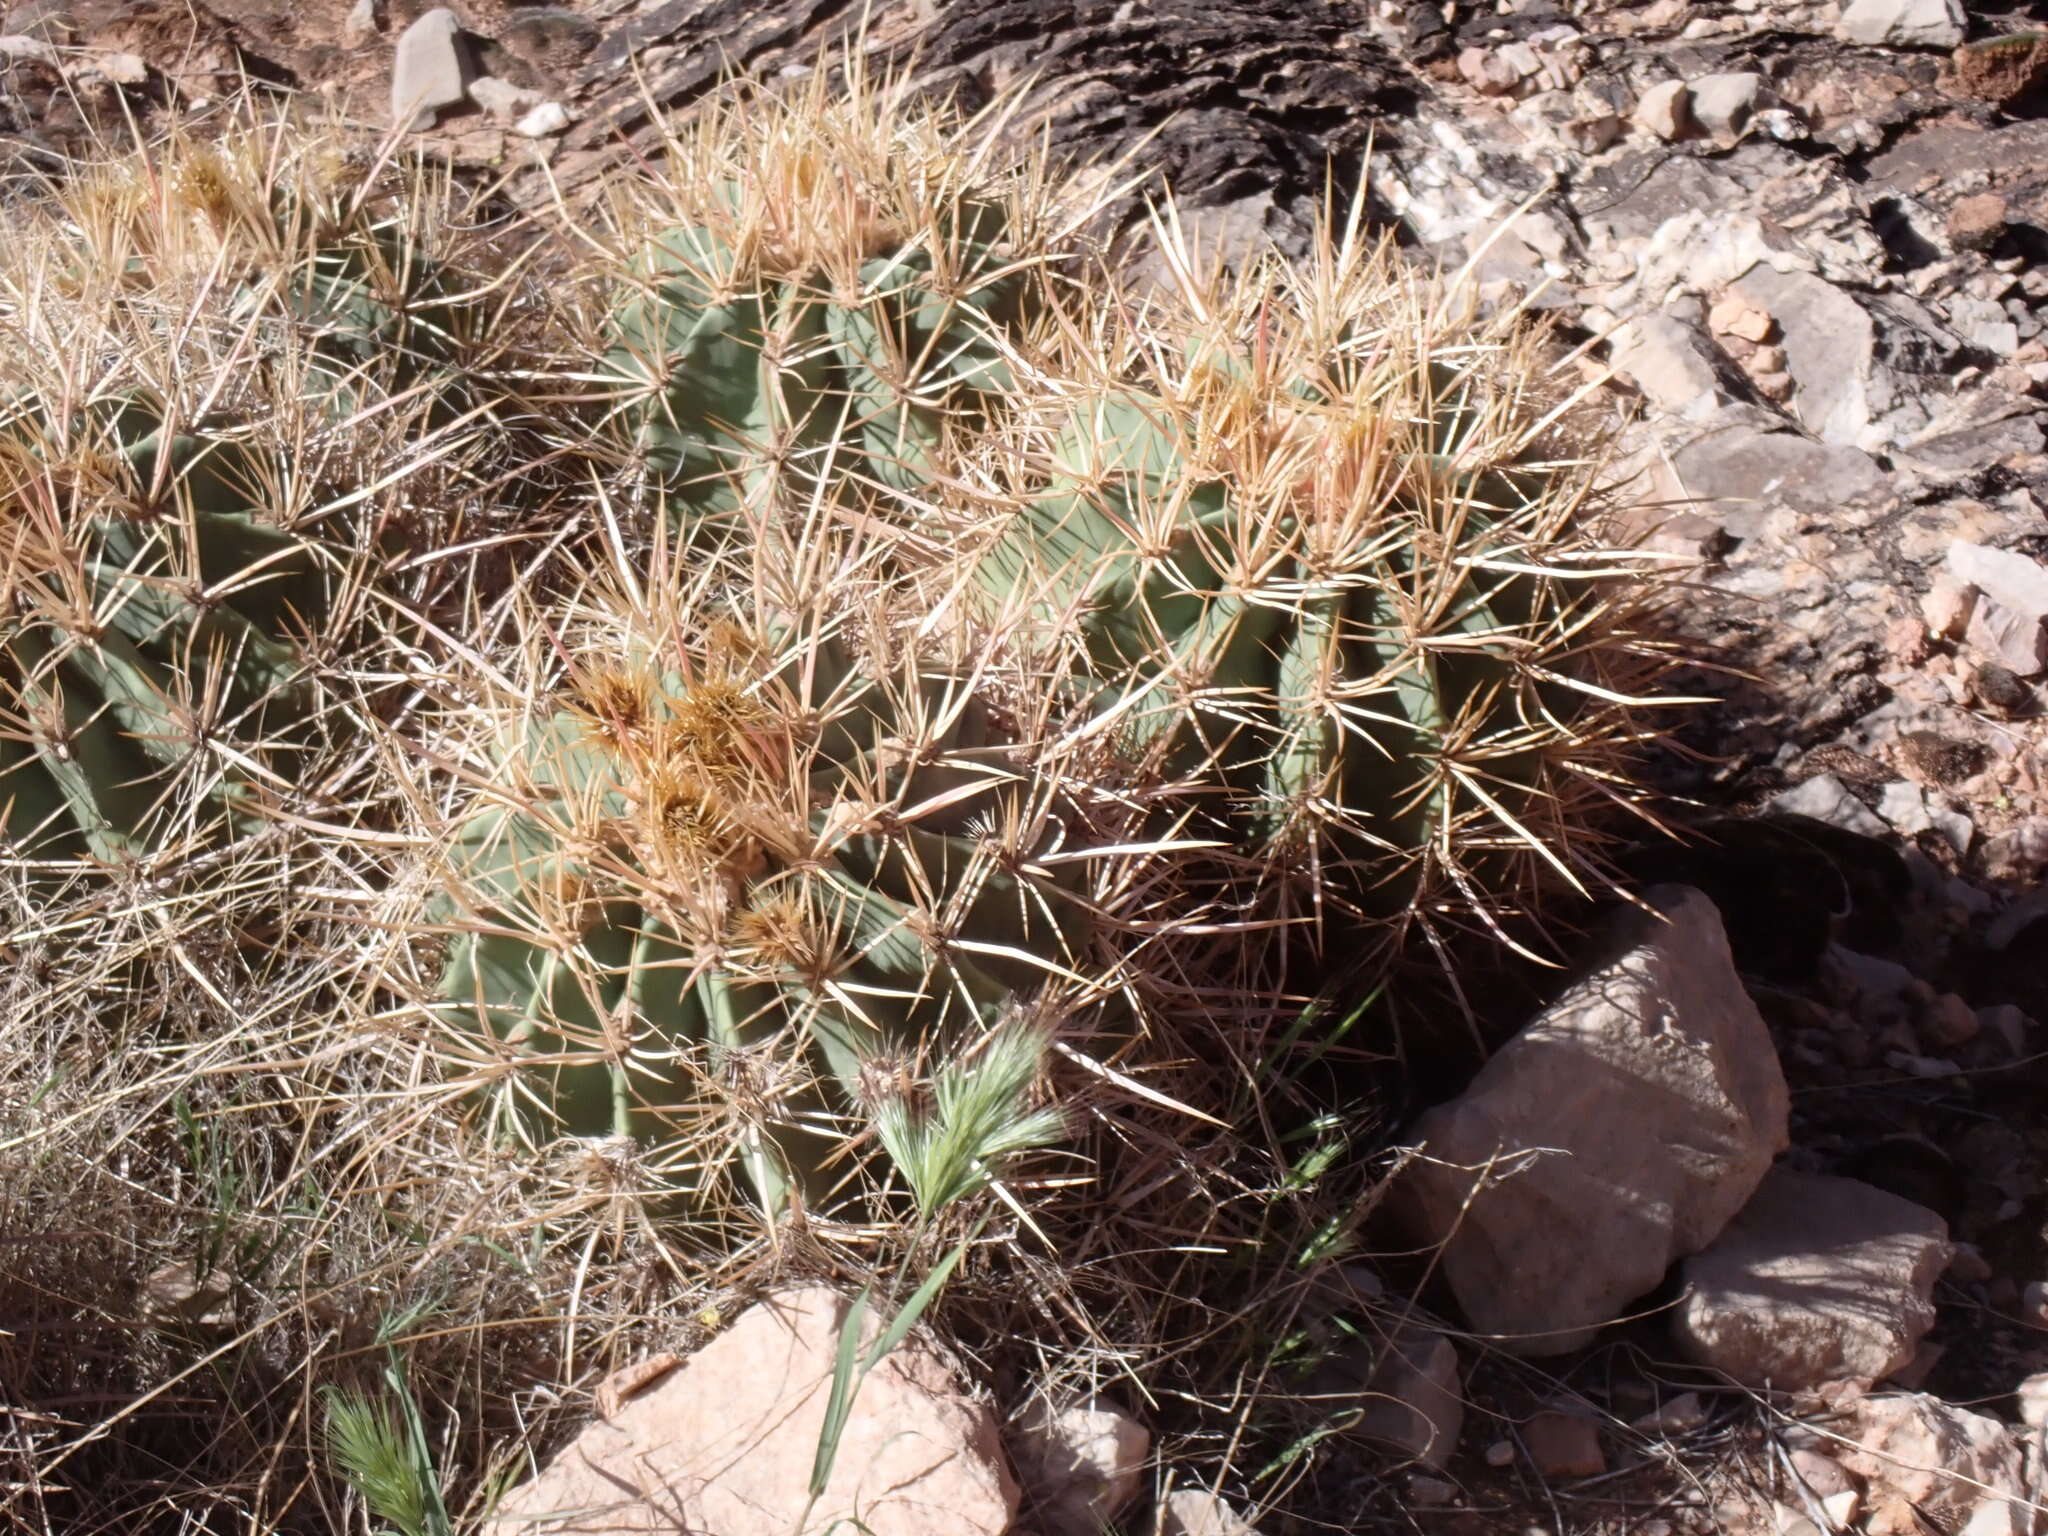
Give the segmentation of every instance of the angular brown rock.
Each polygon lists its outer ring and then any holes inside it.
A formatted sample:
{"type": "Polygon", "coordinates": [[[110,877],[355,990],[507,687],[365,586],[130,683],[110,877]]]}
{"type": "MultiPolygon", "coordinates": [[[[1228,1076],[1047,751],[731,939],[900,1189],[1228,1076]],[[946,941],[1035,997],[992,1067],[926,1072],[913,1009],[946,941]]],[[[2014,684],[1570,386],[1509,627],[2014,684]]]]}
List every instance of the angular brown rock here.
{"type": "Polygon", "coordinates": [[[1425,1154],[1409,1169],[1405,1192],[1424,1241],[1442,1244],[1442,1269],[1473,1327],[1518,1354],[1555,1354],[1576,1348],[1661,1279],[1671,1262],[1708,1244],[1748,1199],[1786,1142],[1787,1090],[1768,1031],[1736,976],[1719,915],[1704,894],[1667,885],[1646,893],[1649,908],[1622,921],[1601,961],[1490,1061],[1461,1098],[1427,1112],[1415,1128],[1425,1154]]]}
{"type": "Polygon", "coordinates": [[[856,1528],[883,1536],[1003,1536],[1015,1515],[1019,1494],[1004,1462],[994,1415],[964,1394],[947,1365],[931,1350],[909,1341],[887,1356],[859,1385],[824,1495],[811,1505],[807,1487],[825,1415],[846,1301],[829,1290],[815,1287],[781,1293],[750,1308],[666,1380],[621,1405],[613,1421],[593,1423],[529,1482],[511,1492],[495,1512],[490,1536],[660,1536],[712,1531],[718,1536],[811,1536],[856,1528]]]}
{"type": "Polygon", "coordinates": [[[1769,1173],[1751,1200],[1714,1242],[1685,1261],[1681,1272],[1688,1290],[1673,1319],[1674,1334],[1686,1355],[1746,1386],[1798,1391],[1841,1379],[1873,1383],[1904,1367],[1935,1320],[1932,1290],[1950,1255],[1946,1223],[1932,1211],[1865,1183],[1778,1168],[1769,1173]]]}

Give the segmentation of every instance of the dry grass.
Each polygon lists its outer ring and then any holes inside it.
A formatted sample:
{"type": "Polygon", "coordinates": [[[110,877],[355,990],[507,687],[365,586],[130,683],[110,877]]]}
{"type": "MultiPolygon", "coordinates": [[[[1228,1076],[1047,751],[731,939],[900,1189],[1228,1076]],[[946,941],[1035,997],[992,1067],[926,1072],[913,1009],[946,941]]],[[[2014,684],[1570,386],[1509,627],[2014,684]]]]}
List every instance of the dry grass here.
{"type": "MultiPolygon", "coordinates": [[[[1205,277],[1167,229],[1178,292],[1126,290],[1075,246],[1096,205],[1066,203],[999,110],[964,124],[880,81],[817,75],[791,95],[714,102],[596,227],[494,231],[448,179],[320,131],[260,121],[79,172],[13,217],[0,261],[0,399],[82,402],[137,388],[289,465],[262,505],[332,561],[341,597],[306,651],[320,703],[304,769],[264,798],[264,817],[121,864],[10,870],[1,1002],[0,1523],[47,1532],[362,1530],[358,1474],[398,1432],[398,1380],[458,1527],[581,1415],[598,1380],[654,1348],[688,1349],[759,1288],[796,1275],[904,1289],[973,1232],[937,1314],[1005,1393],[1109,1387],[1177,1431],[1175,1450],[1277,1497],[1301,1466],[1273,1452],[1303,1436],[1276,1384],[1296,1318],[1335,1306],[1380,1174],[1372,1047],[1348,976],[1269,938],[1307,891],[1336,891],[1393,948],[1403,928],[1498,935],[1549,877],[1590,885],[1602,875],[1590,806],[1630,798],[1616,764],[1637,734],[1631,570],[1583,534],[1591,469],[1546,459],[1566,402],[1532,395],[1538,344],[1516,325],[1475,320],[1360,237],[1336,233],[1309,269],[1205,277]],[[1225,847],[1198,772],[1132,746],[1072,684],[1077,657],[1038,591],[978,604],[964,557],[998,539],[1060,462],[1063,423],[1133,387],[1163,403],[1181,468],[1136,528],[1217,480],[1239,487],[1241,518],[1213,555],[1256,602],[1301,612],[1300,561],[1334,587],[1384,590],[1406,637],[1400,663],[1316,698],[1338,731],[1364,729],[1398,666],[1463,649],[1513,656],[1403,795],[1457,805],[1396,862],[1355,804],[1311,795],[1254,848],[1225,847]],[[1045,303],[1001,342],[1014,389],[970,416],[936,400],[940,431],[915,483],[842,483],[800,466],[751,481],[715,544],[679,537],[621,419],[634,398],[598,360],[633,253],[674,224],[708,225],[754,269],[831,294],[880,249],[922,241],[952,294],[1028,273],[1045,303]],[[419,346],[349,358],[289,298],[326,249],[376,228],[373,289],[401,299],[434,261],[419,346]],[[538,1002],[450,984],[451,959],[494,945],[547,961],[538,1002]],[[1476,630],[1453,611],[1479,568],[1538,587],[1527,621],[1476,630]],[[1003,207],[1001,263],[944,272],[960,207],[1003,207]],[[1506,465],[1552,488],[1478,530],[1469,487],[1506,465]],[[888,910],[826,877],[864,847],[888,910]],[[1487,788],[1516,759],[1517,811],[1487,788]],[[1391,583],[1385,543],[1422,551],[1391,583]],[[1393,922],[1358,893],[1391,881],[1393,922]],[[594,1083],[596,1122],[565,1112],[594,1083]]],[[[45,538],[58,544],[110,494],[68,443],[39,444],[45,538]]],[[[170,799],[191,820],[228,767],[197,751],[170,799]]],[[[1190,679],[1175,706],[1210,722],[1239,708],[1216,678],[1190,679]]]]}

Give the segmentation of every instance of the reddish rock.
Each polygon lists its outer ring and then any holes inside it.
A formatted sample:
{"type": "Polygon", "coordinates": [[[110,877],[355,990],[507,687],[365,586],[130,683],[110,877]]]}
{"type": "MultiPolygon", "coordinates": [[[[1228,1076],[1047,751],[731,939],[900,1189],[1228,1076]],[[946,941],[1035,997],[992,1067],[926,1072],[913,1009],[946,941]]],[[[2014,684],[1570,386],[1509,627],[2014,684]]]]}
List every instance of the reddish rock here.
{"type": "Polygon", "coordinates": [[[858,1529],[880,1536],[1004,1536],[1016,1514],[1018,1494],[1004,1460],[994,1415],[966,1395],[943,1360],[915,1341],[902,1345],[873,1369],[859,1386],[825,1494],[812,1505],[807,1488],[824,1420],[846,1301],[829,1290],[813,1287],[779,1294],[748,1309],[726,1331],[659,1384],[620,1405],[615,1419],[591,1424],[531,1481],[511,1492],[496,1511],[491,1536],[675,1536],[680,1530],[728,1536],[803,1536],[858,1529]]]}
{"type": "Polygon", "coordinates": [[[1588,973],[1493,1057],[1461,1098],[1424,1114],[1414,1133],[1425,1149],[1405,1178],[1420,1239],[1442,1245],[1442,1271],[1474,1327],[1518,1354],[1556,1354],[1578,1347],[1661,1279],[1672,1261],[1709,1243],[1747,1200],[1786,1141],[1787,1091],[1770,1035],[1735,973],[1718,912],[1699,891],[1667,885],[1646,894],[1653,910],[1632,915],[1588,973]]]}
{"type": "Polygon", "coordinates": [[[1522,1436],[1535,1471],[1547,1478],[1566,1480],[1595,1476],[1607,1470],[1597,1424],[1586,1416],[1558,1411],[1539,1412],[1523,1427],[1522,1436]]]}
{"type": "Polygon", "coordinates": [[[1842,1379],[1874,1383],[1905,1367],[1934,1321],[1933,1288],[1950,1255],[1946,1225],[1938,1215],[1902,1198],[1853,1180],[1800,1173],[1774,1168],[1751,1201],[1714,1243],[1686,1261],[1681,1271],[1688,1292],[1674,1315],[1673,1330],[1686,1355],[1748,1387],[1799,1390],[1842,1379]]]}
{"type": "Polygon", "coordinates": [[[1995,244],[2009,223],[2009,211],[2004,198],[1992,191],[1961,198],[1950,209],[1947,220],[1947,231],[1951,244],[1960,250],[1984,250],[1995,244]]]}

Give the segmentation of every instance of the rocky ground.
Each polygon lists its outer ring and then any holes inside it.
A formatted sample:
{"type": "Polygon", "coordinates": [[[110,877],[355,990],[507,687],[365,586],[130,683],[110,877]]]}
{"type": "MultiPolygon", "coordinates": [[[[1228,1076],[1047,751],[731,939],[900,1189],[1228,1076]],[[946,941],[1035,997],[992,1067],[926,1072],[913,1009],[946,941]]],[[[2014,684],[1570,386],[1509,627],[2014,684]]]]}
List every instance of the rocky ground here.
{"type": "MultiPolygon", "coordinates": [[[[1448,1168],[1415,1176],[1417,1219],[1449,1243],[1429,1271],[1358,1279],[1469,1325],[1457,1337],[1420,1312],[1390,1327],[1367,1378],[1373,1439],[1415,1459],[1392,1474],[1382,1453],[1328,1500],[1338,1519],[1464,1531],[2024,1532],[2048,1494],[2048,1129],[2045,1082],[2048,702],[2048,33],[2042,7],[1921,0],[1372,4],[1365,0],[999,0],[878,7],[869,42],[974,96],[1028,79],[1058,143],[1086,155],[1161,129],[1152,150],[1211,239],[1301,241],[1329,158],[1368,169],[1369,206],[1422,259],[1473,267],[1489,302],[1529,304],[1556,323],[1560,375],[1612,416],[1627,528],[1691,572],[1663,619],[1698,694],[1655,769],[1706,839],[1682,851],[1646,843],[1632,870],[1707,893],[1665,895],[1671,927],[1625,940],[1492,1062],[1466,1095],[1413,1128],[1449,1164],[1484,1159],[1498,1141],[1573,1150],[1467,1203],[1471,1179],[1448,1168]]],[[[34,178],[131,117],[198,115],[249,78],[376,123],[423,105],[419,141],[461,166],[504,173],[511,196],[586,195],[728,66],[798,73],[858,17],[838,0],[601,0],[561,7],[475,0],[424,18],[404,1],[18,0],[0,16],[0,177],[34,178]]],[[[997,1457],[965,1499],[999,1532],[1017,1500],[997,1457]]],[[[1242,1530],[1193,1496],[1161,1505],[1168,1530],[1242,1530]]],[[[1112,1462],[1144,1456],[1134,1436],[1096,1423],[1081,1436],[1112,1462]]]]}

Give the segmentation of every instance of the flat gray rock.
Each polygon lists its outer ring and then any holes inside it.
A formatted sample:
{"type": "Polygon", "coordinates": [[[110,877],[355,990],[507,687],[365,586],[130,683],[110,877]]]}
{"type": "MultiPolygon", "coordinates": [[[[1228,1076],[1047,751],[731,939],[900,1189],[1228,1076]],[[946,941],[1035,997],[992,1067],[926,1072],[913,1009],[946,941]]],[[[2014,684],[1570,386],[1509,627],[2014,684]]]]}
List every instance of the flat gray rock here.
{"type": "Polygon", "coordinates": [[[393,122],[414,130],[434,126],[441,111],[464,102],[470,66],[456,14],[445,7],[423,13],[400,35],[395,48],[391,97],[393,122]]]}

